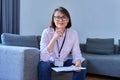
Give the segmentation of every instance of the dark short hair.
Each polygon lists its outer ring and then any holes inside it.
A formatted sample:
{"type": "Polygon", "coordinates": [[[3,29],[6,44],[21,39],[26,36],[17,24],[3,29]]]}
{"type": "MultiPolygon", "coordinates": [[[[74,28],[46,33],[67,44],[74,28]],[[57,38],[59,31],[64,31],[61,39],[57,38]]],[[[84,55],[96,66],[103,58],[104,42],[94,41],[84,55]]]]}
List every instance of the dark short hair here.
{"type": "Polygon", "coordinates": [[[59,7],[55,9],[52,15],[52,18],[50,27],[55,28],[56,28],[54,21],[54,15],[56,11],[59,11],[69,18],[69,21],[66,27],[66,28],[70,28],[72,26],[70,14],[69,14],[68,10],[63,7],[59,7]]]}

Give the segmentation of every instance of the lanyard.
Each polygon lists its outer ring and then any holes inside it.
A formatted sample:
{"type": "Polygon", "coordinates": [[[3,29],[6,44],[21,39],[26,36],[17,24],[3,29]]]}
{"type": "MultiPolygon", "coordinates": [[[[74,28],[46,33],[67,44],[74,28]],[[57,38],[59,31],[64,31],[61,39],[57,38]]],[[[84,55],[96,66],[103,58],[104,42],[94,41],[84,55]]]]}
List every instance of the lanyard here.
{"type": "Polygon", "coordinates": [[[59,57],[60,57],[60,53],[63,47],[65,41],[66,35],[67,30],[66,29],[65,34],[61,47],[59,49],[58,40],[57,41],[57,45],[59,53],[59,57]]]}

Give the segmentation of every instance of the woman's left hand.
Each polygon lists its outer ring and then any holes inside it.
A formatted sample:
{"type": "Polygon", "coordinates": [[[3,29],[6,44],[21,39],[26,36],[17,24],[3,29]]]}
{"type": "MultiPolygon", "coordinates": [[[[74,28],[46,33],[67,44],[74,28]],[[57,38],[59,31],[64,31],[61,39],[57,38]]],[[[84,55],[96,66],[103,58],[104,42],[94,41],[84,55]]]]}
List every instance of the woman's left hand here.
{"type": "MultiPolygon", "coordinates": [[[[75,65],[75,67],[81,67],[81,60],[76,60],[75,65]]],[[[81,71],[79,70],[75,71],[77,72],[81,71]]]]}

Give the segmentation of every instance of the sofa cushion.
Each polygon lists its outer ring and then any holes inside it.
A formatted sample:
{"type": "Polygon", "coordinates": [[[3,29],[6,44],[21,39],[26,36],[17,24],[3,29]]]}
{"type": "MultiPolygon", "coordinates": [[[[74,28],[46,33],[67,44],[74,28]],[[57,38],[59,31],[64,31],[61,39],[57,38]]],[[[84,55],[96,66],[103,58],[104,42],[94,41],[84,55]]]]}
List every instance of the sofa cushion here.
{"type": "Polygon", "coordinates": [[[3,33],[1,36],[1,40],[3,45],[9,45],[16,46],[20,46],[33,47],[39,48],[39,41],[37,36],[29,35],[23,35],[13,34],[7,33],[3,33]]]}
{"type": "Polygon", "coordinates": [[[114,52],[114,39],[112,38],[107,39],[93,38],[87,38],[86,47],[86,52],[98,54],[113,54],[114,52]]]}

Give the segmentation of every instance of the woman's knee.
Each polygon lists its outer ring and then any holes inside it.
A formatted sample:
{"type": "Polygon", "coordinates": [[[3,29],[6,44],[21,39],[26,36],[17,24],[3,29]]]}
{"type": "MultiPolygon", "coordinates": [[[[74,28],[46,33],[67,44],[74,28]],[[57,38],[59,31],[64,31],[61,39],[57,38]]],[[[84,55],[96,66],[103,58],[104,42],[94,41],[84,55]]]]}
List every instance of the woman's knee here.
{"type": "Polygon", "coordinates": [[[39,64],[39,69],[44,70],[50,69],[51,67],[51,65],[50,61],[44,62],[46,61],[40,61],[39,64]]]}

